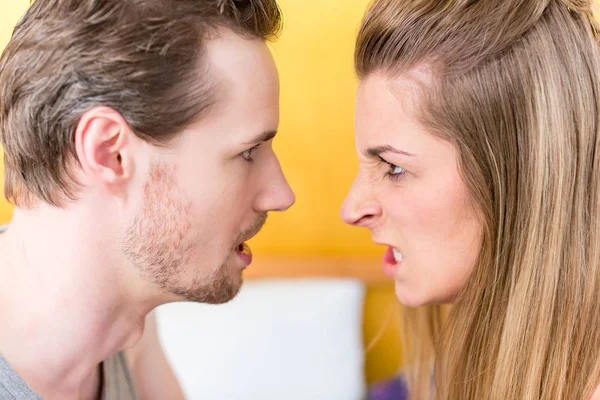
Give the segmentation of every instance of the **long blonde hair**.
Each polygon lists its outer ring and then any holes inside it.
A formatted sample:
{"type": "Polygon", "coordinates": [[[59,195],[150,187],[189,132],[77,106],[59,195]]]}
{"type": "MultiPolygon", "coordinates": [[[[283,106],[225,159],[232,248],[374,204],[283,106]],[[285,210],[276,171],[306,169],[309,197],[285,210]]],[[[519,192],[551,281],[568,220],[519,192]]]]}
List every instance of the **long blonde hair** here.
{"type": "Polygon", "coordinates": [[[378,72],[392,79],[408,76],[415,70],[427,71],[430,78],[421,82],[419,120],[428,131],[452,142],[457,149],[462,177],[482,218],[484,233],[477,265],[446,318],[439,306],[407,311],[405,349],[412,367],[407,370],[413,400],[434,398],[455,400],[508,399],[588,399],[600,381],[600,60],[599,34],[592,15],[592,0],[375,0],[368,10],[358,36],[355,61],[359,78],[378,72]],[[435,359],[434,382],[431,386],[431,361],[435,359]]]}

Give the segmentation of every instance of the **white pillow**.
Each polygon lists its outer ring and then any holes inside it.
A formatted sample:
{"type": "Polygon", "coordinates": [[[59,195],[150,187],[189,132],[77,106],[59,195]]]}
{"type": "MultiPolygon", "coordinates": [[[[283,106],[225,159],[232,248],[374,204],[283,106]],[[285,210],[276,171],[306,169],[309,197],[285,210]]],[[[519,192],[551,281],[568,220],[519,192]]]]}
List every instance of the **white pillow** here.
{"type": "Polygon", "coordinates": [[[159,307],[157,314],[159,333],[166,353],[189,400],[359,400],[364,396],[366,384],[364,378],[364,354],[362,338],[362,317],[365,288],[360,282],[351,280],[283,280],[279,281],[252,281],[246,283],[238,297],[228,304],[215,306],[189,303],[177,303],[159,307]]]}

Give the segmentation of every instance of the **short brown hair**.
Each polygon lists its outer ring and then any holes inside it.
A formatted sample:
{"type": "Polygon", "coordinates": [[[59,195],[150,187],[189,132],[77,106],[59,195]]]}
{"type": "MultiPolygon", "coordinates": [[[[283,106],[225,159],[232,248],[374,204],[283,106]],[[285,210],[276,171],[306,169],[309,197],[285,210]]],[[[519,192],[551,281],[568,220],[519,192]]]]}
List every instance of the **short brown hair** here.
{"type": "Polygon", "coordinates": [[[62,198],[74,199],[77,186],[67,168],[69,160],[76,160],[74,133],[83,113],[96,106],[107,106],[120,113],[138,136],[155,144],[165,144],[192,121],[202,117],[215,101],[214,88],[206,72],[205,41],[217,34],[219,28],[226,28],[245,38],[274,39],[281,29],[281,12],[275,0],[36,0],[16,27],[12,37],[0,60],[0,120],[1,142],[5,152],[5,196],[19,206],[35,198],[57,206],[62,198]]]}

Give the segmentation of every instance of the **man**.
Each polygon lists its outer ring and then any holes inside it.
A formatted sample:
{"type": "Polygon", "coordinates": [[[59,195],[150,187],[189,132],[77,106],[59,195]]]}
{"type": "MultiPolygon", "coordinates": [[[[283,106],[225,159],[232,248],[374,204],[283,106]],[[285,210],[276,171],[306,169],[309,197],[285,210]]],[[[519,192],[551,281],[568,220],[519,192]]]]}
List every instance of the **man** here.
{"type": "Polygon", "coordinates": [[[223,303],[232,299],[241,288],[243,271],[253,259],[246,242],[262,228],[268,211],[283,211],[291,206],[295,198],[281,171],[271,143],[278,126],[279,85],[276,68],[265,42],[277,35],[281,15],[274,0],[36,0],[19,24],[0,61],[0,126],[6,166],[5,193],[16,206],[13,221],[0,237],[0,399],[154,399],[176,399],[184,397],[159,345],[151,311],[160,304],[177,301],[223,303]]]}

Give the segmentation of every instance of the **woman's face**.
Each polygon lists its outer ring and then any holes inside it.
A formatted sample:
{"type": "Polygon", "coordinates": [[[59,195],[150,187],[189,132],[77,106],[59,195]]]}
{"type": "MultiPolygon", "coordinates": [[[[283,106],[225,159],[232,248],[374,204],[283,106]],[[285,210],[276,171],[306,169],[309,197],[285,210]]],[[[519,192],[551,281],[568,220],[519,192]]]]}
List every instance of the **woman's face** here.
{"type": "Polygon", "coordinates": [[[375,74],[361,81],[357,96],[355,131],[356,147],[360,163],[359,172],[342,208],[342,218],[348,224],[365,227],[371,231],[373,241],[387,247],[383,260],[383,268],[387,275],[394,280],[397,297],[407,307],[451,302],[465,283],[475,264],[481,246],[482,225],[459,171],[457,152],[452,144],[428,133],[416,122],[414,109],[418,106],[416,84],[410,80],[391,80],[375,74]]]}

